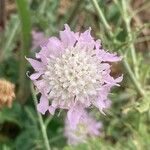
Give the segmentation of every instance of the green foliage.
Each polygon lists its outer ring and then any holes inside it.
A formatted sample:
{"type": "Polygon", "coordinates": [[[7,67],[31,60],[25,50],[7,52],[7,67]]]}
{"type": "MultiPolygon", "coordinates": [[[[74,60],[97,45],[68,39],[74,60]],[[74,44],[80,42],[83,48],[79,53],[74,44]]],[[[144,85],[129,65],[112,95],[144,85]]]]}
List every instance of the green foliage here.
{"type": "Polygon", "coordinates": [[[139,100],[141,100],[141,102],[137,103],[137,105],[136,109],[141,113],[143,113],[149,111],[150,107],[150,102],[149,95],[147,95],[143,98],[139,100]]]}
{"type": "Polygon", "coordinates": [[[2,60],[1,61],[6,59],[10,57],[10,56],[14,54],[12,53],[13,51],[16,47],[16,42],[18,38],[18,35],[20,22],[17,15],[12,15],[9,21],[6,25],[6,28],[4,32],[4,38],[2,40],[1,47],[2,51],[0,59],[1,58],[2,60]]]}

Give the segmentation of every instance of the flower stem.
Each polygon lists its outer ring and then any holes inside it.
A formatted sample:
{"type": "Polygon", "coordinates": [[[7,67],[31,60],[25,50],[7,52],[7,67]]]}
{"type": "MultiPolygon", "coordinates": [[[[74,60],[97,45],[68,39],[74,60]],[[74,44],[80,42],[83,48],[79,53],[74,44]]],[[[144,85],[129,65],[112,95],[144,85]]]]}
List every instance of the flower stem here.
{"type": "MultiPolygon", "coordinates": [[[[122,12],[123,17],[126,27],[129,39],[129,41],[132,41],[131,26],[130,28],[131,19],[128,13],[127,8],[127,1],[123,0],[121,1],[122,5],[123,13],[122,12]]],[[[133,43],[130,43],[129,48],[130,46],[131,55],[133,63],[134,69],[135,74],[138,79],[139,77],[137,64],[137,60],[136,55],[135,48],[133,43]]]]}
{"type": "Polygon", "coordinates": [[[137,81],[134,75],[134,74],[131,69],[128,63],[124,57],[123,64],[123,65],[127,72],[128,72],[129,76],[135,87],[137,92],[142,96],[146,95],[145,94],[144,90],[142,88],[140,83],[138,82],[137,81]]]}
{"type": "MultiPolygon", "coordinates": [[[[48,138],[45,125],[44,126],[44,122],[41,114],[37,111],[38,118],[42,133],[45,146],[45,149],[47,150],[51,150],[48,138]]],[[[35,106],[36,107],[38,103],[35,91],[33,85],[31,85],[31,90],[34,102],[35,106]]]]}
{"type": "Polygon", "coordinates": [[[29,87],[29,83],[26,76],[27,67],[27,63],[25,59],[25,56],[28,56],[31,42],[31,22],[30,13],[29,4],[27,0],[16,0],[16,4],[18,12],[20,18],[21,32],[22,33],[21,40],[21,47],[19,51],[19,56],[20,54],[19,61],[20,62],[19,65],[20,65],[19,70],[19,77],[18,81],[19,83],[19,87],[17,95],[17,99],[23,104],[26,102],[27,98],[29,95],[28,89],[29,87]]]}
{"type": "Polygon", "coordinates": [[[101,9],[98,4],[97,0],[92,0],[93,6],[94,6],[96,11],[97,11],[99,17],[102,22],[110,35],[110,36],[114,36],[113,35],[111,28],[106,19],[101,9]]]}

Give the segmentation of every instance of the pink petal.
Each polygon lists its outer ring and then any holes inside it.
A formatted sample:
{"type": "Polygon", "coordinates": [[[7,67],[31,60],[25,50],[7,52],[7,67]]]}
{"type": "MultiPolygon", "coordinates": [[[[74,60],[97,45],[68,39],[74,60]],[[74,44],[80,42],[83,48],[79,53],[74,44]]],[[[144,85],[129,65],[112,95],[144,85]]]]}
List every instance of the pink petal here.
{"type": "Polygon", "coordinates": [[[121,75],[121,76],[115,79],[116,83],[120,83],[123,79],[123,75],[121,75]]]}
{"type": "Polygon", "coordinates": [[[41,93],[47,95],[47,94],[51,89],[51,87],[47,84],[45,80],[41,79],[43,80],[34,81],[35,86],[36,86],[41,93]]]}
{"type": "Polygon", "coordinates": [[[111,86],[112,85],[106,84],[102,86],[100,91],[99,96],[101,99],[107,99],[108,93],[110,92],[111,86]]]}
{"type": "Polygon", "coordinates": [[[108,101],[108,97],[107,99],[109,93],[112,86],[108,84],[106,84],[102,86],[98,97],[97,100],[92,102],[94,106],[98,108],[102,114],[105,114],[103,110],[104,109],[106,109],[110,107],[111,103],[111,102],[109,99],[108,101]]]}
{"type": "Polygon", "coordinates": [[[81,33],[81,35],[79,37],[77,45],[80,45],[82,47],[87,47],[87,48],[92,50],[94,48],[95,44],[95,42],[92,36],[91,35],[91,28],[90,28],[83,33],[81,33]]]}
{"type": "Polygon", "coordinates": [[[74,106],[69,110],[67,114],[68,120],[69,121],[71,126],[73,127],[71,128],[76,128],[76,126],[78,123],[80,119],[84,109],[82,105],[80,104],[75,104],[75,106],[74,106]]]}
{"type": "Polygon", "coordinates": [[[65,30],[64,31],[60,31],[60,38],[63,43],[65,49],[66,48],[69,46],[74,46],[75,43],[77,39],[77,34],[70,30],[70,28],[66,23],[65,26],[65,30]]]}
{"type": "Polygon", "coordinates": [[[114,62],[119,61],[123,58],[122,57],[118,57],[116,53],[112,54],[108,52],[104,51],[106,50],[96,49],[96,54],[98,58],[102,61],[114,62]]]}
{"type": "Polygon", "coordinates": [[[48,99],[43,95],[42,95],[40,99],[40,102],[37,106],[37,110],[44,115],[48,109],[49,105],[48,99]]]}
{"type": "Polygon", "coordinates": [[[48,61],[47,63],[47,57],[41,53],[42,54],[36,54],[36,58],[40,58],[43,64],[46,65],[47,65],[48,61]]]}
{"type": "Polygon", "coordinates": [[[96,50],[97,50],[101,49],[102,45],[101,40],[97,39],[99,40],[96,40],[95,45],[96,50]]]}
{"type": "Polygon", "coordinates": [[[52,55],[56,56],[60,55],[63,51],[62,45],[59,39],[55,37],[51,37],[48,42],[47,47],[48,51],[48,55],[52,55]]]}
{"type": "Polygon", "coordinates": [[[45,82],[42,78],[42,80],[34,81],[35,86],[40,90],[42,90],[45,86],[45,82]]]}
{"type": "Polygon", "coordinates": [[[115,79],[108,74],[107,73],[104,77],[103,75],[104,82],[113,86],[115,86],[113,85],[119,86],[119,84],[117,84],[123,80],[123,75],[121,76],[116,79],[115,79]]]}
{"type": "Polygon", "coordinates": [[[31,80],[35,80],[39,78],[42,74],[42,72],[37,72],[39,73],[35,73],[30,76],[30,78],[31,80]]]}
{"type": "Polygon", "coordinates": [[[87,30],[83,33],[82,32],[79,38],[79,41],[82,41],[87,43],[92,42],[93,42],[93,37],[91,35],[91,28],[90,28],[87,30]]]}
{"type": "Polygon", "coordinates": [[[52,57],[56,57],[62,53],[63,52],[63,48],[61,43],[59,39],[55,37],[53,37],[49,38],[49,39],[46,46],[42,46],[41,49],[41,51],[40,52],[36,54],[36,57],[41,59],[44,64],[48,63],[47,62],[47,59],[46,58],[52,57]]]}
{"type": "Polygon", "coordinates": [[[110,68],[111,67],[110,64],[106,63],[101,63],[101,67],[100,65],[102,71],[103,71],[107,70],[107,74],[109,69],[109,71],[111,71],[110,68]]]}
{"type": "Polygon", "coordinates": [[[56,108],[52,106],[49,106],[49,109],[48,109],[50,113],[50,114],[54,115],[56,108]]]}
{"type": "Polygon", "coordinates": [[[26,58],[30,63],[32,67],[33,67],[35,71],[43,71],[45,69],[45,65],[44,67],[43,63],[40,62],[31,58],[26,58]]]}
{"type": "Polygon", "coordinates": [[[106,99],[104,100],[105,99],[101,99],[101,97],[97,97],[99,98],[94,102],[93,103],[94,106],[98,108],[101,113],[105,115],[105,114],[104,110],[110,107],[111,103],[111,101],[106,99]]]}

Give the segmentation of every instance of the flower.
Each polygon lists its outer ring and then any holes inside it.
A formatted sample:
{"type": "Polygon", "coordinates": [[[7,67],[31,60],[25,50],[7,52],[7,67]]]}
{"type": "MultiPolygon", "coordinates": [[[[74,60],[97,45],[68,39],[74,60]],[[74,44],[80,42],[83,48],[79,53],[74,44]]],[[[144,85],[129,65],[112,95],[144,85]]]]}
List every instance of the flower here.
{"type": "Polygon", "coordinates": [[[51,114],[53,114],[57,108],[69,110],[67,114],[68,115],[68,119],[74,127],[75,127],[83,113],[85,108],[87,108],[92,105],[96,107],[103,113],[105,109],[109,107],[110,101],[107,96],[110,91],[111,87],[115,86],[119,86],[118,82],[121,82],[123,77],[121,76],[115,79],[110,75],[111,69],[111,65],[107,62],[114,62],[119,61],[122,59],[115,54],[117,53],[112,54],[108,52],[103,49],[100,40],[94,40],[90,33],[91,32],[91,28],[81,34],[72,32],[67,24],[65,26],[65,30],[60,32],[60,38],[54,37],[49,38],[47,45],[41,47],[41,51],[38,53],[36,53],[36,59],[28,58],[27,59],[33,67],[35,71],[30,77],[36,87],[41,94],[40,102],[37,106],[38,111],[44,114],[48,109],[51,114]]]}
{"type": "Polygon", "coordinates": [[[3,108],[1,107],[6,106],[11,107],[12,105],[12,103],[15,97],[14,88],[15,90],[15,85],[12,83],[4,79],[0,79],[0,108],[3,108]]]}
{"type": "Polygon", "coordinates": [[[76,145],[80,143],[83,143],[87,141],[89,137],[96,137],[100,135],[101,133],[100,131],[102,127],[102,123],[100,122],[98,122],[91,117],[85,110],[84,112],[81,116],[79,121],[75,128],[74,129],[68,120],[68,118],[66,118],[65,125],[65,133],[64,133],[68,141],[68,144],[71,145],[76,145]]]}

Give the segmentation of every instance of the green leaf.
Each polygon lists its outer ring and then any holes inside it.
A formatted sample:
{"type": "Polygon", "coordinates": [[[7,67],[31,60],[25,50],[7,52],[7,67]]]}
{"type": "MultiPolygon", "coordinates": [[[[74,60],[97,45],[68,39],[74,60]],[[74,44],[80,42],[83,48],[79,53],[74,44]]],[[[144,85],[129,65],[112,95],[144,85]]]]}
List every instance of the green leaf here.
{"type": "Polygon", "coordinates": [[[143,113],[149,110],[150,106],[150,102],[148,96],[146,96],[143,100],[143,101],[137,104],[139,105],[135,108],[141,113],[143,113]]]}

